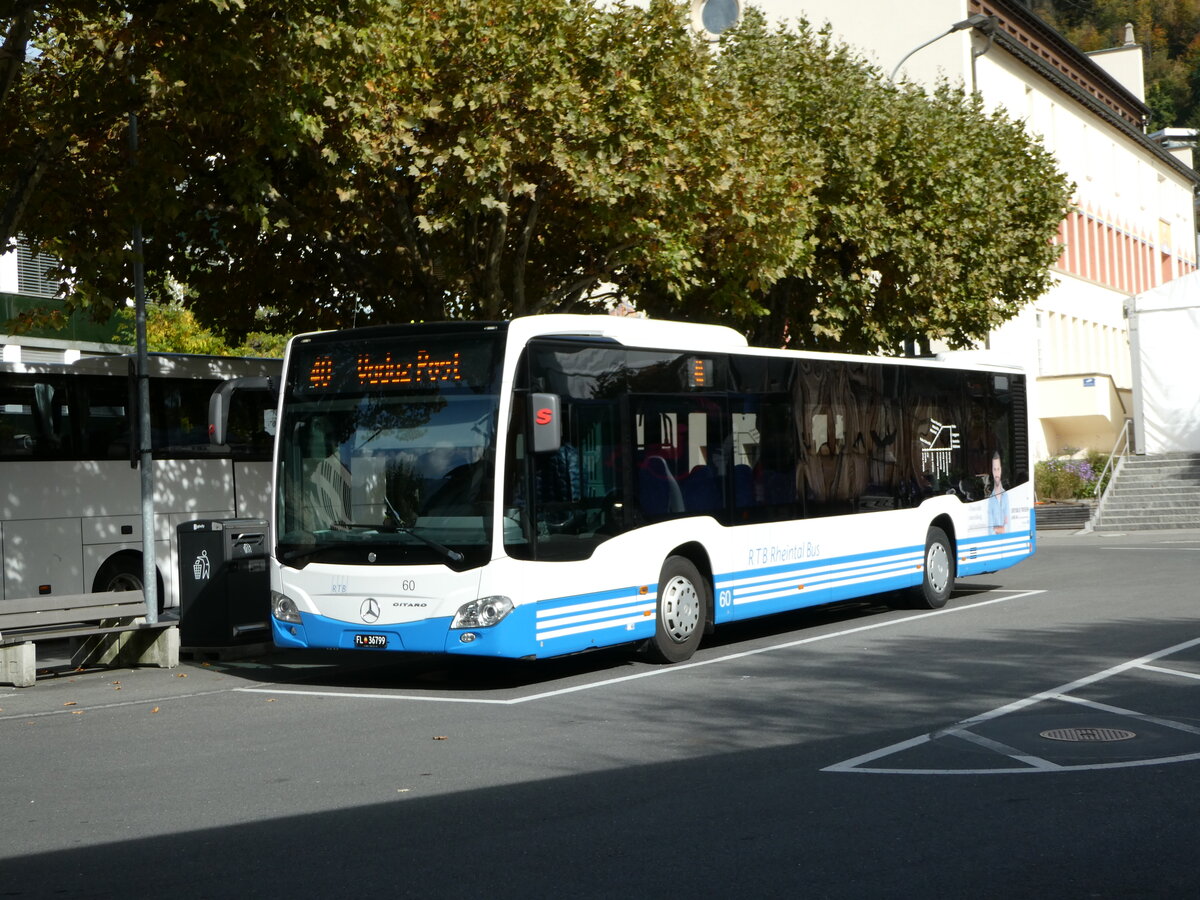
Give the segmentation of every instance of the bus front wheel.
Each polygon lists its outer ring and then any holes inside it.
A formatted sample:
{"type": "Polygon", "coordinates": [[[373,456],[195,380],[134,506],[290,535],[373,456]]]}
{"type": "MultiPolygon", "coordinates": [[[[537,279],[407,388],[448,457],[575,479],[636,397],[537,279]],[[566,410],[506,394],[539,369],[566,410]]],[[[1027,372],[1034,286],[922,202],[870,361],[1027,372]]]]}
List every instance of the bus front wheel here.
{"type": "Polygon", "coordinates": [[[913,589],[910,597],[913,608],[928,609],[938,609],[944,607],[952,592],[955,581],[955,565],[953,548],[947,534],[939,527],[931,526],[927,533],[924,557],[922,582],[920,586],[913,589]]]}
{"type": "Polygon", "coordinates": [[[706,613],[708,608],[706,582],[695,565],[684,556],[671,556],[664,562],[659,581],[655,634],[647,648],[648,656],[664,664],[681,662],[691,657],[697,648],[704,632],[706,613]]]}

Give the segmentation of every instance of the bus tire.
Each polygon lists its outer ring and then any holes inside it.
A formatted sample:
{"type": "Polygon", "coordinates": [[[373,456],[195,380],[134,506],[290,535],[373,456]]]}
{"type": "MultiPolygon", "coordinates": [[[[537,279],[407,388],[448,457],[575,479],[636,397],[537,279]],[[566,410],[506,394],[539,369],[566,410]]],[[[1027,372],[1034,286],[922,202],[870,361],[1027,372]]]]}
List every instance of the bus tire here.
{"type": "Polygon", "coordinates": [[[677,663],[689,659],[697,648],[704,633],[708,606],[708,586],[695,565],[687,557],[671,556],[665,561],[660,574],[656,613],[655,633],[647,648],[647,655],[653,660],[664,663],[677,663]]]}
{"type": "Polygon", "coordinates": [[[923,609],[939,609],[945,606],[953,590],[955,582],[955,571],[954,552],[950,541],[944,530],[936,526],[930,526],[926,538],[922,570],[922,582],[920,586],[912,589],[909,594],[912,608],[923,609]]]}
{"type": "MultiPolygon", "coordinates": [[[[93,592],[122,591],[143,591],[143,581],[142,560],[140,554],[131,551],[118,554],[106,560],[97,573],[93,583],[93,592]]],[[[164,600],[162,580],[159,576],[157,582],[158,594],[157,601],[158,611],[160,615],[164,610],[164,600]]]]}

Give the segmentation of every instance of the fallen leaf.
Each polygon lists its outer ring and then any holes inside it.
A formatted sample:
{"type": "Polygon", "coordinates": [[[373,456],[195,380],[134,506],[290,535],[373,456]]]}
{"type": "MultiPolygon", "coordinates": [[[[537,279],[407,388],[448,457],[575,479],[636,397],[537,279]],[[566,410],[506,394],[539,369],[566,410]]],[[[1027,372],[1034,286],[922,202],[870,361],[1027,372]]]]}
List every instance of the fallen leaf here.
{"type": "Polygon", "coordinates": [[[65,707],[69,707],[76,706],[78,702],[74,701],[69,701],[63,704],[65,707]]]}
{"type": "Polygon", "coordinates": [[[265,702],[276,702],[276,698],[270,698],[265,702]]]}
{"type": "Polygon", "coordinates": [[[156,706],[151,711],[151,713],[158,713],[160,710],[160,708],[156,706]]]}
{"type": "Polygon", "coordinates": [[[81,715],[85,712],[81,710],[73,710],[72,709],[71,714],[77,715],[81,715]]]}
{"type": "Polygon", "coordinates": [[[433,740],[438,741],[444,741],[448,739],[448,737],[446,736],[435,736],[434,735],[433,740]]]}
{"type": "Polygon", "coordinates": [[[177,673],[176,676],[178,678],[187,678],[189,674],[183,673],[177,673]]]}

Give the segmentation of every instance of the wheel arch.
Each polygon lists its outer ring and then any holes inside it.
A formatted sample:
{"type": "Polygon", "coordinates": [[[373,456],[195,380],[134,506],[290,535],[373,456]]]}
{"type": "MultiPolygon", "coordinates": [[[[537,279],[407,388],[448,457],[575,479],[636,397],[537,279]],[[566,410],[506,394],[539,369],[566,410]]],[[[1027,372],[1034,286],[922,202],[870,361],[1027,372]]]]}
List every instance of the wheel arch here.
{"type": "Polygon", "coordinates": [[[715,590],[713,568],[709,555],[703,544],[694,541],[679,545],[670,551],[664,559],[671,556],[681,556],[689,560],[697,569],[706,582],[707,589],[704,634],[710,634],[714,632],[715,609],[715,590]]]}
{"type": "MultiPolygon", "coordinates": [[[[951,557],[951,561],[954,565],[954,571],[957,575],[957,561],[958,557],[957,544],[957,536],[953,519],[949,514],[943,513],[934,518],[927,527],[936,527],[941,529],[946,535],[950,543],[951,557]]],[[[924,535],[922,535],[922,544],[924,544],[924,535]]]]}
{"type": "MultiPolygon", "coordinates": [[[[142,574],[143,556],[140,550],[126,548],[113,553],[104,559],[97,569],[91,585],[91,592],[96,593],[104,590],[102,583],[112,570],[123,571],[131,571],[137,574],[140,580],[142,574]]],[[[159,612],[163,612],[165,600],[165,584],[162,571],[155,565],[157,594],[159,612]]]]}

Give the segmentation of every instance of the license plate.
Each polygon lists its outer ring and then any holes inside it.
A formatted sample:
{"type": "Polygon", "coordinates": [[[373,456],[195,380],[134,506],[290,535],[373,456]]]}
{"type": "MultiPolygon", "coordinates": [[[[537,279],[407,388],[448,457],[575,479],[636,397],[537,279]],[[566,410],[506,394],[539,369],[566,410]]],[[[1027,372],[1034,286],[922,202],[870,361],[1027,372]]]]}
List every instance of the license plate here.
{"type": "Polygon", "coordinates": [[[357,648],[372,648],[379,649],[387,647],[387,636],[382,634],[356,634],[354,638],[354,646],[357,648]]]}

